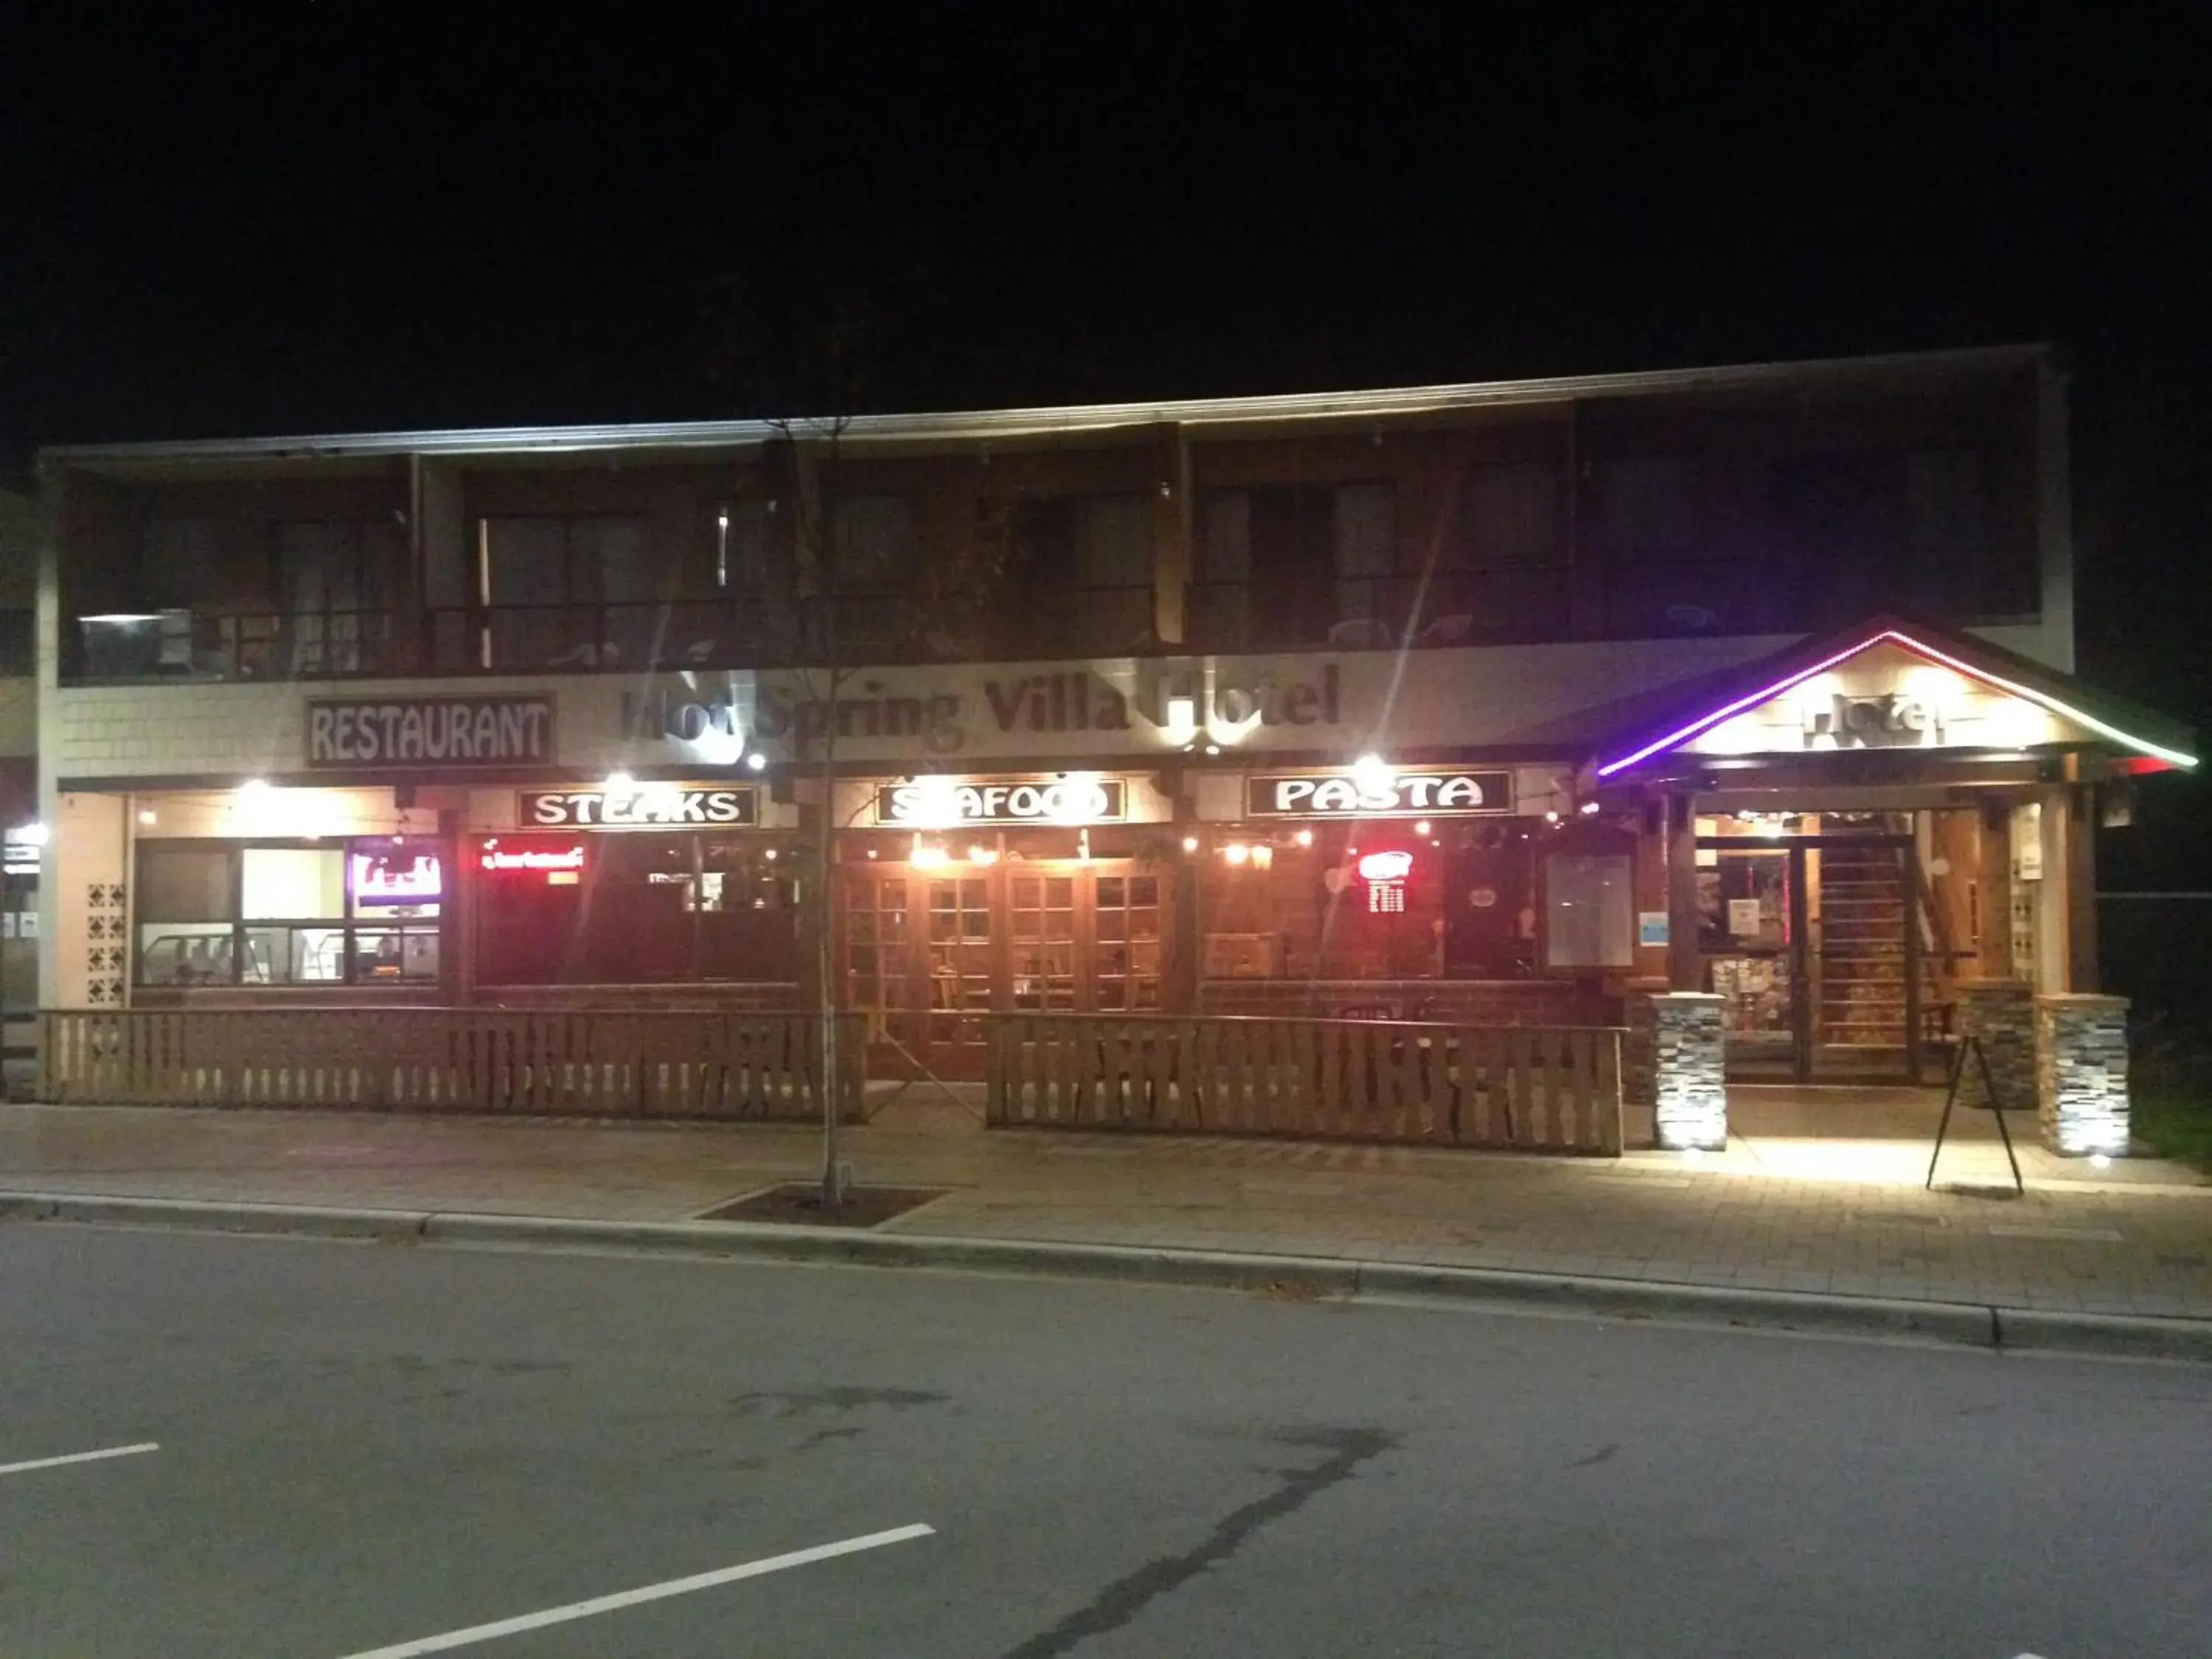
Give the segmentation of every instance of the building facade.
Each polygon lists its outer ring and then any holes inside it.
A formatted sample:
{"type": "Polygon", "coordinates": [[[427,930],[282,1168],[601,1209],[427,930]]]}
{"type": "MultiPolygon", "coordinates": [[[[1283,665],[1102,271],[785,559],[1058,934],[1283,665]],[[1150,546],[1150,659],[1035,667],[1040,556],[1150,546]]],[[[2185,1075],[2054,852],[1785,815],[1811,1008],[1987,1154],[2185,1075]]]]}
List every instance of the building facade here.
{"type": "Polygon", "coordinates": [[[37,939],[43,1000],[64,1008],[361,1005],[782,1008],[812,1002],[815,928],[830,929],[838,1000],[867,1015],[873,1068],[976,1075],[992,1011],[1270,1012],[1633,1024],[1655,992],[1717,994],[1732,1066],[1748,1077],[1917,1076],[1984,982],[2064,994],[2095,988],[2094,829],[2124,813],[2138,774],[2194,763],[2189,734],[2075,681],[2063,380],[2044,350],[2018,349],[1355,394],[801,422],[410,434],[51,450],[40,460],[39,817],[49,837],[37,939]],[[826,896],[812,863],[827,828],[836,866],[826,896]]]}

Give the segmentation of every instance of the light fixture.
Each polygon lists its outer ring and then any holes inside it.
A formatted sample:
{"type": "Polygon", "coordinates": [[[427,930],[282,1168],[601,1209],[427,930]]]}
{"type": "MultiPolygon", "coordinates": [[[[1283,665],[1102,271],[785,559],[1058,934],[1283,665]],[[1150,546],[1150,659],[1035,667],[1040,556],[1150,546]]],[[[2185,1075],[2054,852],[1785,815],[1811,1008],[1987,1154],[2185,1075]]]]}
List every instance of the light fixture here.
{"type": "Polygon", "coordinates": [[[752,771],[758,772],[765,769],[769,760],[763,752],[754,751],[745,756],[745,764],[752,771]]]}
{"type": "Polygon", "coordinates": [[[1432,830],[1431,822],[1425,818],[1416,821],[1413,826],[1413,833],[1419,836],[1426,837],[1431,836],[1432,830]]]}
{"type": "Polygon", "coordinates": [[[1185,836],[1182,841],[1182,848],[1187,854],[1197,853],[1200,847],[1199,838],[1194,836],[1185,836]]]}
{"type": "Polygon", "coordinates": [[[1225,861],[1231,866],[1242,866],[1247,863],[1251,855],[1251,848],[1243,842],[1232,842],[1221,848],[1225,861]]]}
{"type": "Polygon", "coordinates": [[[1595,800],[1587,800],[1583,803],[1578,810],[1583,816],[1595,815],[1601,810],[1600,804],[1595,800]]]}
{"type": "Polygon", "coordinates": [[[609,795],[625,795],[635,793],[637,786],[635,778],[627,772],[617,770],[608,775],[603,784],[604,793],[609,795]]]}
{"type": "Polygon", "coordinates": [[[1361,755],[1354,763],[1352,770],[1353,780],[1363,791],[1378,791],[1389,789],[1394,782],[1395,775],[1390,766],[1374,752],[1368,752],[1361,755]]]}
{"type": "Polygon", "coordinates": [[[769,861],[775,861],[780,854],[777,848],[771,847],[765,850],[765,859],[769,861]]]}
{"type": "Polygon", "coordinates": [[[1545,820],[1548,824],[1556,825],[1560,822],[1560,815],[1555,809],[1544,813],[1545,820]]]}
{"type": "Polygon", "coordinates": [[[1314,831],[1310,828],[1301,828],[1295,834],[1293,839],[1300,848],[1310,848],[1314,842],[1314,831]]]}
{"type": "Polygon", "coordinates": [[[917,867],[927,868],[942,867],[949,862],[949,855],[943,848],[932,845],[917,845],[911,853],[910,862],[917,867]]]}
{"type": "Polygon", "coordinates": [[[870,860],[875,860],[878,858],[878,850],[872,846],[866,849],[866,857],[870,860]]]}
{"type": "Polygon", "coordinates": [[[154,809],[140,809],[137,815],[137,821],[142,826],[151,827],[157,823],[157,814],[154,809]]]}
{"type": "Polygon", "coordinates": [[[1196,728],[1196,701],[1189,696],[1176,696],[1166,698],[1164,705],[1164,725],[1170,733],[1188,734],[1196,728]]]}
{"type": "Polygon", "coordinates": [[[1205,746],[1205,753],[1209,756],[1218,756],[1221,752],[1219,744],[1210,743],[1205,746]]]}
{"type": "Polygon", "coordinates": [[[21,845],[44,847],[49,843],[51,832],[48,826],[42,822],[34,821],[7,831],[6,839],[21,845]]]}
{"type": "Polygon", "coordinates": [[[1268,843],[1258,843],[1252,846],[1250,854],[1252,865],[1256,869],[1267,870],[1272,867],[1273,848],[1268,843]]]}
{"type": "Polygon", "coordinates": [[[972,864],[983,866],[994,864],[998,860],[999,854],[996,848],[971,844],[967,850],[967,859],[972,864]]]}

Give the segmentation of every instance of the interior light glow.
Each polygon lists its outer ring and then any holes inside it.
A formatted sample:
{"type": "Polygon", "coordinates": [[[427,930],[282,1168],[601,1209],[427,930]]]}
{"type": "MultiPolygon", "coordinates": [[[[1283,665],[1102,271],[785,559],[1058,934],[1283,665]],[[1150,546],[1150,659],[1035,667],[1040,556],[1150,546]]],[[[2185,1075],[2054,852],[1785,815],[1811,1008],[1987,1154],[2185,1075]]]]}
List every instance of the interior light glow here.
{"type": "Polygon", "coordinates": [[[1300,848],[1310,848],[1314,842],[1314,835],[1311,828],[1300,828],[1294,836],[1295,842],[1300,848]]]}
{"type": "Polygon", "coordinates": [[[1736,714],[1779,696],[1881,643],[1892,642],[1969,678],[2045,708],[2139,753],[2154,757],[2180,769],[2194,769],[2197,757],[2127,732],[2057,698],[1975,666],[1895,629],[1884,629],[1812,665],[1704,714],[1638,750],[1597,769],[1596,776],[1606,777],[1687,741],[1736,714]]]}
{"type": "Polygon", "coordinates": [[[917,867],[927,868],[942,867],[949,862],[949,855],[942,847],[918,844],[911,851],[910,862],[917,867]]]}
{"type": "Polygon", "coordinates": [[[45,847],[49,843],[51,833],[48,826],[43,823],[34,821],[8,830],[5,838],[18,844],[33,847],[45,847]]]}
{"type": "Polygon", "coordinates": [[[1250,850],[1252,866],[1257,869],[1268,869],[1272,867],[1273,848],[1270,844],[1261,843],[1253,845],[1250,850]]]}
{"type": "Polygon", "coordinates": [[[997,848],[972,844],[967,850],[967,859],[972,865],[987,866],[996,863],[999,857],[997,848]]]}
{"type": "Polygon", "coordinates": [[[110,612],[83,615],[77,620],[88,623],[123,625],[141,624],[161,620],[161,613],[110,612]]]}
{"type": "MultiPolygon", "coordinates": [[[[772,847],[766,849],[764,855],[767,861],[775,861],[779,855],[778,849],[772,847]]],[[[871,854],[872,857],[872,849],[871,854]]]]}
{"type": "Polygon", "coordinates": [[[1225,861],[1232,866],[1242,866],[1247,863],[1251,854],[1251,848],[1244,843],[1236,842],[1224,846],[1221,850],[1225,861]]]}
{"type": "Polygon", "coordinates": [[[1199,838],[1194,836],[1185,836],[1182,841],[1182,848],[1187,854],[1197,853],[1200,847],[1199,838]]]}

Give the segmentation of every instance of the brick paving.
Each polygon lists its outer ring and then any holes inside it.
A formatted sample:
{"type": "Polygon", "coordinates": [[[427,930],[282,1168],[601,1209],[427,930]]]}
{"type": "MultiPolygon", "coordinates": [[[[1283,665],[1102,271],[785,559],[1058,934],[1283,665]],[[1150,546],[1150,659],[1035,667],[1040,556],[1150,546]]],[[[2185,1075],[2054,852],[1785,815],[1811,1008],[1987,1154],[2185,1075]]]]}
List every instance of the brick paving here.
{"type": "MultiPolygon", "coordinates": [[[[1642,1152],[1614,1163],[1351,1145],[976,1129],[963,1107],[907,1098],[847,1139],[859,1178],[867,1183],[945,1187],[945,1195],[885,1225],[898,1233],[1241,1250],[2089,1311],[2212,1318],[2212,1186],[2171,1166],[2125,1162],[2104,1173],[2027,1152],[2028,1195],[2015,1200],[1919,1188],[1928,1145],[1750,1136],[1699,1160],[1642,1152]]],[[[781,1126],[598,1124],[342,1114],[0,1106],[0,1189],[645,1221],[688,1218],[762,1186],[814,1172],[818,1133],[781,1126]]],[[[1994,1143],[1975,1137],[1945,1152],[1946,1177],[1978,1183],[2002,1176],[1994,1143]]]]}

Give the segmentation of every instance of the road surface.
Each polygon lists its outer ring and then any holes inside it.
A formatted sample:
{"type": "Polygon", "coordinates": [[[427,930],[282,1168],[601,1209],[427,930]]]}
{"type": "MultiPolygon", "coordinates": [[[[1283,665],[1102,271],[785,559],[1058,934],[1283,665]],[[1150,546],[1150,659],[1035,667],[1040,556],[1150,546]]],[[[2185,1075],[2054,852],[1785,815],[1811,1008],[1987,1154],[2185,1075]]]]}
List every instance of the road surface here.
{"type": "Polygon", "coordinates": [[[349,1659],[447,1651],[495,1659],[724,1659],[763,1654],[840,1659],[1163,1659],[1164,1656],[1791,1655],[2076,1659],[2212,1651],[2212,1371],[1538,1316],[911,1273],[15,1226],[0,1231],[0,1654],[161,1659],[349,1659]]]}

